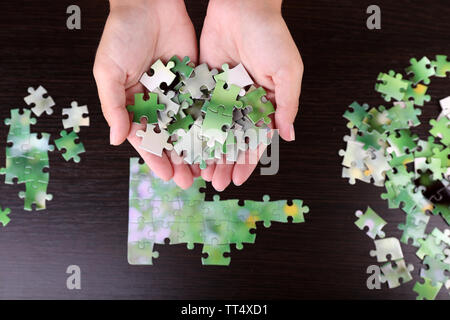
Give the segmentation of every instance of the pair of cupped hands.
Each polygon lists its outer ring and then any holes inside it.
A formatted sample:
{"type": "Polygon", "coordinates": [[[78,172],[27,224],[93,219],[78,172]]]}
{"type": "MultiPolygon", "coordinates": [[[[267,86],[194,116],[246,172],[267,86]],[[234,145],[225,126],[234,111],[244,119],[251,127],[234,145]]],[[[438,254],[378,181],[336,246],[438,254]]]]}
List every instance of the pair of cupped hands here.
{"type": "Polygon", "coordinates": [[[145,91],[139,80],[142,74],[148,71],[152,63],[158,59],[167,62],[174,54],[180,57],[189,56],[194,64],[207,63],[210,68],[221,68],[223,63],[228,63],[230,67],[242,63],[259,86],[263,86],[268,93],[267,97],[274,103],[276,110],[273,122],[283,140],[290,141],[295,140],[294,121],[297,113],[303,72],[303,64],[299,52],[281,15],[281,0],[210,0],[200,39],[200,54],[194,28],[182,0],[111,0],[109,14],[97,52],[94,67],[94,74],[103,113],[110,127],[110,144],[119,145],[127,138],[156,175],[166,181],[173,179],[180,188],[190,188],[194,178],[201,175],[204,180],[211,181],[214,188],[218,191],[224,190],[232,181],[236,185],[241,185],[246,181],[256,167],[255,163],[238,163],[232,164],[208,162],[207,168],[202,170],[198,165],[189,165],[183,162],[174,150],[165,152],[161,158],[139,148],[140,140],[136,135],[136,130],[143,129],[144,125],[131,122],[126,106],[134,103],[134,94],[145,91]]]}

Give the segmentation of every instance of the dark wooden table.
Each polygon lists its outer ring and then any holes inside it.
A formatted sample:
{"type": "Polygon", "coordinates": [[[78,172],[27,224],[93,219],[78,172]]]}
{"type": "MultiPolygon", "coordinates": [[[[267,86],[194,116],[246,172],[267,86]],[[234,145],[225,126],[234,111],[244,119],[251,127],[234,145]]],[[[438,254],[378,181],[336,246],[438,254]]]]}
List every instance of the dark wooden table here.
{"type": "MultiPolygon", "coordinates": [[[[87,150],[80,164],[63,161],[59,152],[51,152],[49,192],[55,196],[47,205],[47,211],[29,213],[23,210],[23,202],[17,195],[24,185],[0,185],[0,205],[12,207],[11,224],[0,230],[0,298],[120,298],[124,299],[199,298],[248,298],[414,299],[413,281],[395,290],[367,290],[365,269],[376,261],[368,255],[374,243],[353,224],[355,210],[371,206],[390,222],[385,229],[387,235],[400,236],[397,224],[405,220],[401,210],[388,210],[386,202],[380,198],[381,189],[362,182],[352,187],[341,176],[339,149],[344,148],[342,137],[348,133],[342,114],[353,100],[375,105],[386,103],[373,90],[378,72],[393,69],[401,72],[410,58],[450,53],[450,9],[447,1],[422,2],[402,1],[384,1],[379,3],[382,10],[382,30],[371,31],[366,28],[366,1],[285,1],[284,17],[301,51],[306,68],[301,99],[301,111],[296,121],[296,142],[280,144],[281,166],[276,176],[253,175],[244,186],[228,188],[220,197],[259,200],[266,192],[274,199],[303,198],[311,210],[304,225],[273,224],[271,228],[258,227],[256,243],[241,250],[232,249],[230,267],[201,267],[201,245],[190,251],[183,245],[157,247],[160,255],[153,266],[130,266],[127,262],[128,190],[129,158],[137,153],[127,144],[117,148],[109,146],[107,125],[102,116],[92,73],[95,52],[108,12],[107,1],[77,1],[82,10],[82,30],[69,32],[66,28],[66,8],[72,1],[59,1],[3,1],[0,7],[0,89],[1,119],[9,117],[9,109],[25,106],[23,100],[28,86],[44,85],[57,103],[55,116],[42,116],[32,130],[50,132],[55,138],[61,129],[60,110],[74,100],[88,104],[92,126],[81,131],[81,138],[87,150]],[[66,268],[74,263],[82,269],[82,290],[66,290],[66,268]]],[[[431,88],[432,102],[423,109],[421,137],[425,137],[429,119],[438,115],[438,99],[450,95],[449,79],[433,79],[431,88]]],[[[208,1],[187,1],[188,10],[199,34],[208,1]]],[[[412,246],[403,246],[407,261],[416,264],[414,275],[417,280],[419,263],[412,246]]],[[[1,124],[0,129],[1,151],[6,145],[7,126],[1,124]]],[[[0,164],[4,165],[4,152],[0,152],[0,164]]],[[[443,289],[438,298],[449,298],[443,289]]],[[[214,193],[209,185],[208,198],[214,193]]]]}

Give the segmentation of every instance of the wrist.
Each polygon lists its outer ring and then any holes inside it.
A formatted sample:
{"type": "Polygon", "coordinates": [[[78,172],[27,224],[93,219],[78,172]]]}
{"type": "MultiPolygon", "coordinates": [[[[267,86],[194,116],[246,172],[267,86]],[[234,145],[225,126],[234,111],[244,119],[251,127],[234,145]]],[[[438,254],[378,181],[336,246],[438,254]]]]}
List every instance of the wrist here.
{"type": "Polygon", "coordinates": [[[244,14],[257,12],[266,16],[281,15],[282,0],[209,0],[208,11],[215,11],[217,14],[219,11],[226,12],[239,12],[244,14]]]}
{"type": "Polygon", "coordinates": [[[139,7],[144,8],[155,5],[164,4],[170,4],[176,6],[180,5],[180,4],[184,6],[184,0],[171,0],[170,2],[166,0],[109,0],[110,4],[110,8],[111,10],[117,7],[139,7]]]}

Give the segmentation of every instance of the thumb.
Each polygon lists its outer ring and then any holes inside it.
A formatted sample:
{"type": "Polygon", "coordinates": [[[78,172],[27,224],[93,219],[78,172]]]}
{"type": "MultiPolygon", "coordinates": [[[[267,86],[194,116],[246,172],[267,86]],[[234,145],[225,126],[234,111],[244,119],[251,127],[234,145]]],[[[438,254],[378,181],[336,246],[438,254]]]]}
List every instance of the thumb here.
{"type": "Polygon", "coordinates": [[[130,122],[128,113],[125,106],[126,102],[125,86],[126,74],[111,58],[103,54],[99,51],[97,54],[94,65],[93,71],[97,86],[100,101],[103,114],[110,127],[110,143],[113,145],[120,145],[126,138],[130,128],[130,122]]]}
{"type": "Polygon", "coordinates": [[[273,77],[273,79],[275,86],[275,93],[276,109],[275,118],[276,126],[279,130],[279,134],[284,140],[289,141],[295,140],[295,133],[293,124],[298,110],[300,93],[301,89],[301,84],[303,72],[303,65],[300,59],[296,64],[280,68],[273,77]]]}

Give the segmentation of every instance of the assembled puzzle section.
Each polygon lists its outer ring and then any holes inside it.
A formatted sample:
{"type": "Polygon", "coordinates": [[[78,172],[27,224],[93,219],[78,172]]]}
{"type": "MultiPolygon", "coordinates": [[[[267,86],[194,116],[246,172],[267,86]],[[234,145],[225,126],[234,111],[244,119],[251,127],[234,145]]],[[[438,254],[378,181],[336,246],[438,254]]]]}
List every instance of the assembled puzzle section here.
{"type": "Polygon", "coordinates": [[[5,120],[5,124],[10,125],[7,142],[12,145],[6,147],[6,164],[5,168],[0,169],[0,173],[5,175],[5,184],[12,184],[16,182],[19,184],[25,184],[26,191],[21,191],[18,196],[24,199],[25,203],[24,210],[31,211],[34,205],[37,210],[42,210],[46,208],[46,200],[51,200],[53,195],[47,194],[47,189],[49,181],[49,175],[48,171],[49,165],[49,159],[48,152],[55,149],[49,142],[50,138],[50,134],[41,132],[40,136],[36,133],[31,133],[30,125],[36,123],[36,119],[31,118],[31,111],[27,109],[20,110],[18,109],[12,109],[10,118],[5,120]]]}
{"type": "MultiPolygon", "coordinates": [[[[410,78],[404,78],[401,74],[391,71],[387,74],[381,72],[374,89],[388,102],[395,99],[391,108],[382,106],[370,108],[368,104],[353,102],[343,116],[348,121],[347,126],[350,130],[350,135],[343,137],[347,145],[346,150],[340,150],[339,155],[343,157],[342,177],[348,178],[351,185],[360,180],[387,189],[380,197],[387,200],[389,209],[399,208],[406,213],[405,222],[398,225],[398,229],[402,231],[401,242],[418,248],[416,255],[423,261],[425,268],[420,269],[420,277],[424,279],[416,284],[413,289],[418,295],[417,299],[435,299],[439,291],[448,281],[450,265],[448,256],[450,243],[448,226],[450,222],[450,158],[450,97],[440,100],[441,111],[437,119],[430,120],[430,136],[424,141],[410,130],[420,125],[421,107],[432,99],[426,92],[433,76],[446,77],[450,67],[446,56],[438,55],[434,61],[424,57],[420,59],[411,59],[406,71],[410,78]],[[426,232],[431,218],[445,226],[443,231],[436,227],[430,235],[426,232]]],[[[376,250],[371,253],[381,262],[385,253],[390,254],[395,266],[381,266],[384,279],[391,288],[399,285],[397,277],[401,275],[404,282],[412,279],[410,272],[413,270],[402,261],[400,242],[395,238],[375,240],[376,250]]],[[[367,234],[373,239],[384,236],[382,229],[387,222],[368,207],[365,213],[357,210],[358,219],[355,224],[361,229],[367,228],[367,234]]]]}
{"type": "MultiPolygon", "coordinates": [[[[11,116],[4,121],[9,128],[6,151],[6,166],[0,169],[0,174],[5,175],[5,184],[25,184],[25,191],[20,191],[18,196],[24,200],[24,209],[28,211],[45,209],[47,201],[52,200],[53,196],[47,192],[50,177],[49,170],[49,152],[54,151],[54,147],[50,142],[50,134],[44,132],[36,133],[31,133],[31,126],[37,123],[36,119],[32,117],[32,113],[39,117],[45,113],[49,115],[53,114],[54,101],[43,86],[39,86],[36,90],[32,87],[28,88],[29,95],[24,98],[25,103],[33,108],[30,109],[10,109],[11,116]]],[[[74,131],[69,134],[65,133],[61,139],[55,140],[55,144],[59,150],[63,149],[67,150],[63,157],[79,161],[78,154],[85,151],[83,145],[73,143],[78,137],[75,132],[79,132],[81,126],[89,126],[89,119],[87,106],[78,106],[77,102],[73,101],[70,108],[64,108],[61,113],[67,117],[62,120],[64,128],[73,128],[74,131]]],[[[5,226],[10,220],[8,210],[0,213],[0,222],[5,226]]]]}
{"type": "Polygon", "coordinates": [[[136,134],[142,139],[141,149],[161,157],[164,151],[173,149],[189,164],[199,164],[202,169],[206,168],[206,160],[222,159],[232,163],[236,162],[240,154],[250,149],[264,148],[271,143],[269,125],[271,121],[270,115],[275,112],[274,105],[266,98],[267,92],[261,87],[257,88],[242,63],[232,68],[224,63],[222,73],[215,69],[210,70],[207,64],[195,66],[191,63],[189,57],[179,58],[174,55],[166,65],[160,59],[153,63],[150,73],[144,73],[140,81],[149,92],[148,97],[143,93],[135,93],[134,104],[127,106],[127,110],[133,114],[133,122],[138,123],[144,122],[147,126],[146,130],[138,130],[136,134]]]}
{"type": "Polygon", "coordinates": [[[195,244],[203,244],[203,250],[202,265],[230,265],[230,245],[235,245],[237,249],[242,249],[245,243],[255,243],[256,235],[252,230],[256,228],[256,223],[261,220],[267,228],[273,222],[288,222],[299,223],[304,222],[304,214],[308,213],[309,208],[303,205],[302,200],[294,200],[290,204],[286,200],[272,201],[266,195],[262,201],[254,201],[246,200],[244,206],[240,206],[237,200],[221,200],[218,195],[214,196],[214,201],[205,201],[205,182],[199,178],[195,179],[193,186],[186,190],[181,189],[173,182],[165,182],[154,175],[146,164],[140,164],[138,158],[130,158],[129,222],[128,241],[128,260],[130,264],[140,264],[151,265],[154,258],[158,258],[158,253],[154,251],[154,245],[175,244],[186,244],[188,249],[193,249],[195,244]]]}

